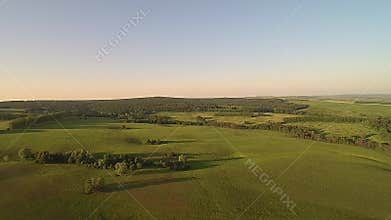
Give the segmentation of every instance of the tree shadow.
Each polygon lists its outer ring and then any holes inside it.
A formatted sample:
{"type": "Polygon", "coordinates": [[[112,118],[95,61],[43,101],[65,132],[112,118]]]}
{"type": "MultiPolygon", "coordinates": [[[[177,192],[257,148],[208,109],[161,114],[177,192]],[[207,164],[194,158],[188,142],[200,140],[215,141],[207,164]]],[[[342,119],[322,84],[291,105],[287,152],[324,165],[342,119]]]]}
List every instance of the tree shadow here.
{"type": "MultiPolygon", "coordinates": [[[[101,152],[96,152],[92,153],[94,157],[99,158],[104,158],[102,157],[106,154],[121,155],[119,154],[128,155],[132,157],[141,157],[145,159],[152,159],[156,157],[160,157],[159,158],[167,155],[167,153],[165,152],[154,152],[132,153],[115,153],[112,151],[105,151],[101,152]]],[[[182,154],[186,155],[187,158],[195,158],[199,157],[203,155],[214,155],[212,154],[208,154],[192,153],[178,152],[174,152],[178,155],[182,154]]]]}
{"type": "Polygon", "coordinates": [[[138,144],[142,144],[142,141],[136,138],[132,137],[128,137],[126,140],[127,143],[138,144]]]}
{"type": "Polygon", "coordinates": [[[183,143],[193,143],[197,141],[195,140],[162,140],[161,143],[164,144],[171,144],[180,143],[178,144],[183,143]]]}
{"type": "Polygon", "coordinates": [[[200,160],[196,160],[199,162],[218,162],[227,161],[238,160],[246,158],[244,157],[232,157],[230,158],[218,158],[214,159],[200,160]]]}
{"type": "Polygon", "coordinates": [[[103,190],[105,192],[115,192],[127,190],[131,189],[142,188],[150,186],[164,185],[165,184],[182,182],[191,181],[192,181],[198,178],[192,177],[185,177],[183,178],[165,178],[151,179],[140,181],[127,182],[119,184],[118,183],[114,183],[106,185],[103,190]]]}
{"type": "Polygon", "coordinates": [[[146,169],[136,170],[134,174],[134,175],[138,175],[153,174],[161,174],[170,172],[174,172],[169,169],[170,168],[148,168],[146,169]]]}
{"type": "Polygon", "coordinates": [[[236,160],[243,159],[243,157],[236,157],[232,158],[220,158],[205,160],[190,160],[188,163],[190,164],[190,168],[187,170],[198,170],[210,168],[218,166],[222,165],[221,164],[221,162],[226,161],[236,160]]]}
{"type": "Polygon", "coordinates": [[[137,170],[135,173],[135,175],[154,174],[160,174],[172,172],[179,172],[190,171],[206,169],[216,167],[220,165],[220,164],[214,161],[202,161],[192,160],[194,161],[189,161],[186,163],[190,166],[189,167],[183,170],[170,170],[170,168],[155,167],[151,167],[146,169],[137,170]]]}
{"type": "Polygon", "coordinates": [[[194,161],[188,162],[190,166],[187,170],[192,171],[196,170],[200,170],[210,168],[211,168],[221,165],[213,161],[200,161],[196,160],[194,161]]]}

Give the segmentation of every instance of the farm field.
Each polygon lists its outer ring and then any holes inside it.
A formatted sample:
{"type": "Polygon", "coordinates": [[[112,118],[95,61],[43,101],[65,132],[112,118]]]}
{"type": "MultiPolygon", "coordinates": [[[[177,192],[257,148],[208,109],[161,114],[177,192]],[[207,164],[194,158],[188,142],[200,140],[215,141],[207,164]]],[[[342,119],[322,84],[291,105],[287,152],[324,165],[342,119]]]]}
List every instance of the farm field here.
{"type": "Polygon", "coordinates": [[[204,112],[162,112],[158,114],[160,115],[169,116],[177,120],[184,121],[197,121],[197,117],[203,117],[220,122],[230,122],[235,123],[242,124],[246,122],[254,123],[277,122],[282,122],[286,118],[293,117],[297,117],[297,115],[287,114],[267,113],[259,115],[251,116],[251,114],[243,114],[232,112],[234,113],[204,112]]]}
{"type": "Polygon", "coordinates": [[[12,160],[6,163],[0,163],[0,186],[3,190],[0,202],[0,219],[25,219],[25,216],[39,216],[39,219],[369,219],[386,219],[391,213],[391,157],[389,153],[354,146],[322,143],[287,137],[280,133],[271,131],[230,129],[202,126],[159,125],[126,123],[120,120],[96,118],[81,119],[75,118],[60,120],[60,124],[52,121],[39,124],[23,132],[16,130],[0,134],[0,153],[13,158],[21,147],[29,146],[32,150],[67,151],[79,148],[84,148],[94,153],[112,152],[117,153],[160,154],[167,152],[178,152],[195,156],[188,159],[192,165],[190,169],[185,171],[170,171],[166,169],[151,170],[147,169],[136,170],[132,175],[117,177],[113,176],[112,171],[87,168],[79,165],[47,164],[43,165],[30,162],[20,162],[12,160]],[[248,158],[273,178],[296,205],[295,210],[297,215],[293,214],[265,184],[259,181],[246,165],[248,158]],[[84,178],[99,176],[105,177],[106,188],[103,192],[87,195],[82,193],[84,178]],[[158,138],[167,140],[166,144],[154,146],[145,144],[147,138],[158,138]]]}
{"type": "Polygon", "coordinates": [[[291,125],[302,126],[316,128],[321,129],[326,132],[327,132],[329,136],[340,137],[338,136],[343,136],[347,137],[352,136],[359,136],[363,137],[368,136],[381,142],[391,142],[390,136],[384,132],[377,131],[368,125],[363,123],[356,123],[324,122],[302,122],[298,123],[288,123],[291,125]]]}
{"type": "Polygon", "coordinates": [[[304,110],[310,114],[316,114],[337,115],[342,116],[365,117],[374,117],[378,116],[391,117],[391,106],[386,104],[368,104],[354,103],[350,101],[336,102],[317,100],[302,100],[298,101],[296,100],[292,101],[296,103],[305,104],[309,105],[309,109],[304,110]]]}
{"type": "Polygon", "coordinates": [[[13,112],[11,113],[20,112],[24,112],[25,110],[24,109],[12,108],[0,108],[0,112],[13,112]]]}
{"type": "Polygon", "coordinates": [[[7,128],[8,126],[8,121],[0,121],[0,130],[3,130],[7,128]]]}

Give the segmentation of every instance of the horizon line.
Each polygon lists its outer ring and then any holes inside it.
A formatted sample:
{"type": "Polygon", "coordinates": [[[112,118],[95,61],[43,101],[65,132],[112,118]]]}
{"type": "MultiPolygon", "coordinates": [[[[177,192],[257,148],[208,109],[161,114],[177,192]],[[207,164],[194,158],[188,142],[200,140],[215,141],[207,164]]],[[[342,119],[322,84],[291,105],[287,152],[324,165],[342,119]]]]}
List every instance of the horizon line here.
{"type": "Polygon", "coordinates": [[[177,96],[163,96],[159,95],[153,96],[142,96],[128,97],[106,98],[60,98],[48,99],[44,98],[40,99],[10,99],[0,100],[0,102],[19,102],[40,101],[104,101],[127,100],[131,99],[154,98],[166,98],[189,99],[221,99],[240,98],[244,99],[259,98],[276,98],[305,97],[311,98],[312,97],[329,97],[350,96],[354,96],[358,97],[363,96],[377,97],[382,96],[391,96],[391,93],[367,93],[363,94],[345,93],[335,94],[311,95],[283,95],[277,96],[273,95],[269,95],[261,96],[263,95],[255,96],[217,96],[199,97],[177,96]]]}

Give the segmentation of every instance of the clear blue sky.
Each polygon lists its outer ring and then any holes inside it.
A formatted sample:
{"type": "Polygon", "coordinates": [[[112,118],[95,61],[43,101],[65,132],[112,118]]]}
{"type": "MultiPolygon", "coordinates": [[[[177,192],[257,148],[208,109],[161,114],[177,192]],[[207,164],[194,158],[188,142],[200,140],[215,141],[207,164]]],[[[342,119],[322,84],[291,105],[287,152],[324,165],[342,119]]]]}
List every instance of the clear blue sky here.
{"type": "Polygon", "coordinates": [[[0,100],[17,99],[59,99],[114,98],[149,96],[210,97],[222,96],[309,95],[351,93],[391,93],[391,1],[363,1],[359,0],[343,1],[306,1],[302,0],[280,1],[245,1],[200,0],[186,1],[182,0],[130,1],[16,0],[0,0],[0,100]],[[147,13],[142,21],[128,29],[127,34],[98,62],[95,55],[104,46],[141,10],[147,13]]]}

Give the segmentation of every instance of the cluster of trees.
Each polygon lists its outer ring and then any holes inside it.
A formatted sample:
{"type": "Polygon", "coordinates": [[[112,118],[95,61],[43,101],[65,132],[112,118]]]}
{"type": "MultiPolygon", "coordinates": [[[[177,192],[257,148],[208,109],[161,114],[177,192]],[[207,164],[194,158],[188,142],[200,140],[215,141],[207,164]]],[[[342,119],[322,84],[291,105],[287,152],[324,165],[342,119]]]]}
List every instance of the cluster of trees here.
{"type": "Polygon", "coordinates": [[[292,125],[281,123],[267,123],[265,124],[260,124],[249,126],[252,128],[256,128],[260,129],[280,131],[293,137],[307,139],[331,143],[346,144],[362,146],[369,148],[375,148],[381,145],[377,142],[369,139],[370,135],[366,136],[332,136],[320,129],[309,127],[302,126],[292,125]]]}
{"type": "Polygon", "coordinates": [[[126,164],[126,171],[131,170],[140,169],[147,165],[149,163],[142,158],[137,156],[135,156],[128,154],[118,154],[120,155],[112,154],[105,154],[103,158],[104,159],[98,159],[96,163],[92,165],[94,168],[103,169],[118,169],[120,164],[126,164]]]}
{"type": "Polygon", "coordinates": [[[147,139],[146,144],[153,145],[157,145],[164,144],[162,143],[164,142],[159,139],[147,139]]]}
{"type": "Polygon", "coordinates": [[[345,116],[331,115],[318,115],[312,114],[310,115],[305,115],[298,117],[289,117],[284,119],[284,122],[288,123],[303,122],[327,122],[346,123],[364,123],[368,121],[366,118],[362,117],[345,116]]]}
{"type": "Polygon", "coordinates": [[[18,155],[21,159],[26,160],[34,159],[35,157],[35,156],[31,149],[29,148],[23,148],[18,151],[18,155]]]}
{"type": "Polygon", "coordinates": [[[83,149],[78,149],[80,150],[75,150],[63,153],[54,153],[46,151],[42,151],[38,152],[35,153],[35,162],[44,164],[47,163],[59,163],[80,164],[87,164],[87,165],[95,162],[96,161],[92,154],[91,154],[87,151],[83,149]]]}
{"type": "Polygon", "coordinates": [[[25,160],[33,160],[37,163],[46,164],[67,163],[78,164],[90,164],[95,162],[96,160],[92,154],[91,154],[87,151],[83,149],[80,149],[67,152],[55,152],[43,151],[33,152],[30,148],[26,147],[21,149],[18,152],[20,159],[25,160]]]}
{"type": "Polygon", "coordinates": [[[104,187],[104,178],[100,177],[94,177],[86,180],[84,184],[84,193],[89,194],[96,192],[102,191],[104,187]]]}
{"type": "Polygon", "coordinates": [[[145,114],[137,113],[139,114],[128,114],[127,117],[127,122],[139,123],[143,123],[162,124],[175,124],[176,122],[175,120],[168,116],[159,115],[155,115],[145,114]]]}
{"type": "Polygon", "coordinates": [[[391,119],[383,117],[378,117],[373,119],[372,119],[369,121],[370,125],[379,130],[384,130],[388,132],[389,133],[391,133],[391,119]]]}
{"type": "Polygon", "coordinates": [[[9,161],[9,157],[10,156],[6,155],[2,157],[2,161],[4,162],[8,162],[9,161]]]}
{"type": "Polygon", "coordinates": [[[190,166],[188,162],[187,161],[187,157],[183,154],[177,155],[179,154],[173,153],[168,153],[156,164],[159,166],[165,168],[170,168],[170,169],[175,171],[180,170],[186,170],[190,168],[190,166]]]}
{"type": "Polygon", "coordinates": [[[122,154],[118,155],[112,154],[105,154],[102,159],[97,159],[91,154],[87,150],[81,149],[63,153],[54,153],[46,151],[42,151],[34,153],[28,148],[24,148],[19,151],[24,153],[19,154],[20,158],[26,160],[33,160],[37,163],[46,164],[44,163],[59,164],[66,163],[71,164],[75,164],[86,165],[87,167],[99,169],[114,169],[117,175],[122,175],[126,174],[131,170],[139,169],[143,168],[144,160],[140,157],[135,157],[128,154],[122,154]]]}
{"type": "Polygon", "coordinates": [[[102,169],[113,169],[117,175],[125,175],[134,170],[149,167],[169,167],[173,170],[182,170],[189,167],[186,156],[182,154],[180,155],[173,153],[168,154],[163,156],[162,159],[146,160],[141,157],[128,154],[107,154],[103,155],[103,158],[96,158],[90,153],[84,149],[80,149],[62,153],[58,152],[56,153],[45,151],[34,152],[29,148],[21,148],[18,153],[19,157],[23,160],[33,160],[37,163],[46,164],[62,164],[66,163],[71,164],[77,164],[84,165],[91,168],[102,169]]]}

